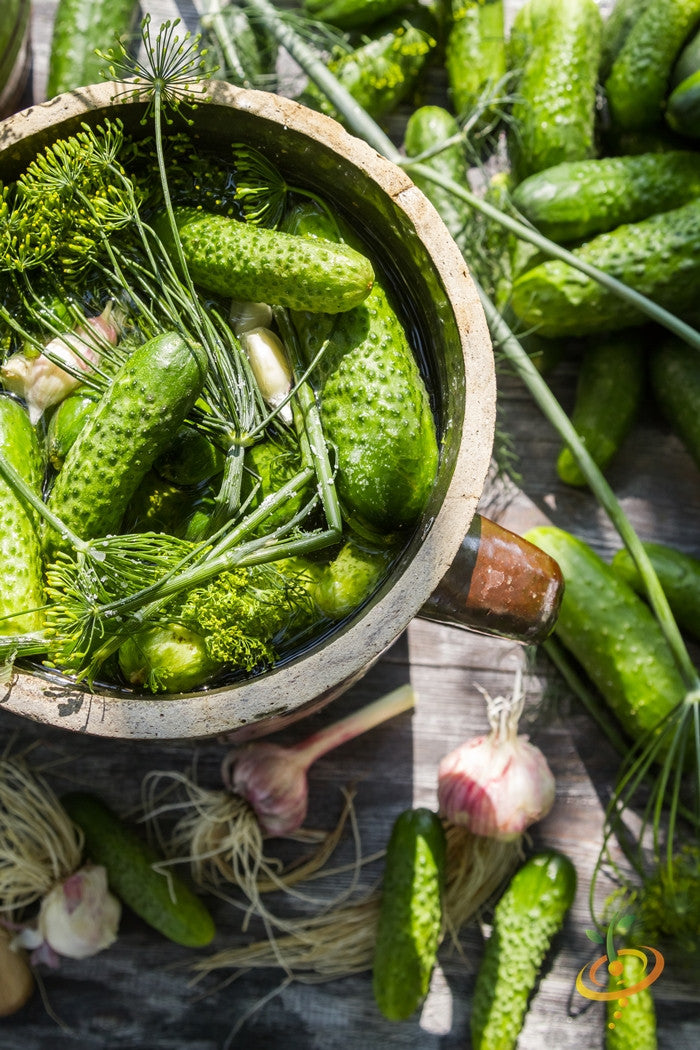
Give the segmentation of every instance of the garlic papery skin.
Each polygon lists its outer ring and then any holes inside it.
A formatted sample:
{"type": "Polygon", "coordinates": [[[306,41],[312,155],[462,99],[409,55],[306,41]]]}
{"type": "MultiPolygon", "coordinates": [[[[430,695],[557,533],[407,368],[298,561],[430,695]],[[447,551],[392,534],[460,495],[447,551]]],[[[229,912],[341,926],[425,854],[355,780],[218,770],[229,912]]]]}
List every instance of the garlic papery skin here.
{"type": "Polygon", "coordinates": [[[289,404],[283,404],[291,389],[292,383],[292,376],[284,346],[278,337],[269,329],[262,327],[256,327],[245,331],[240,336],[241,345],[248,358],[262,397],[268,406],[274,409],[282,405],[279,415],[287,424],[292,422],[292,412],[289,404]]]}
{"type": "Polygon", "coordinates": [[[83,959],[94,955],[110,946],[116,939],[121,913],[121,904],[108,890],[106,869],[102,866],[86,865],[52,888],[42,901],[37,922],[37,930],[45,943],[59,955],[74,959],[83,959]]]}
{"type": "Polygon", "coordinates": [[[86,327],[57,336],[48,343],[42,352],[34,356],[21,352],[12,355],[1,368],[0,372],[6,389],[20,396],[26,401],[30,420],[34,425],[40,420],[44,412],[64,399],[83,382],[81,376],[90,373],[101,359],[101,348],[105,343],[116,345],[119,329],[110,321],[111,307],[108,306],[101,316],[86,320],[86,327]]]}
{"type": "Polygon", "coordinates": [[[501,697],[487,699],[491,733],[466,741],[444,757],[438,766],[438,805],[440,814],[452,824],[466,827],[474,834],[503,841],[514,841],[532,824],[547,815],[553,805],[555,794],[555,781],[544,755],[526,736],[517,734],[517,723],[523,705],[517,690],[511,702],[501,697]]]}
{"type": "Polygon", "coordinates": [[[272,323],[273,314],[271,306],[265,303],[260,303],[249,301],[232,300],[230,306],[229,319],[234,332],[239,338],[243,333],[256,328],[269,329],[272,323]]]}
{"type": "Polygon", "coordinates": [[[306,816],[308,804],[308,781],[306,775],[308,764],[303,755],[296,753],[293,748],[286,748],[264,741],[250,746],[235,757],[235,761],[229,773],[224,766],[224,779],[229,790],[247,800],[255,812],[262,830],[270,836],[283,836],[293,833],[301,826],[306,816]]]}

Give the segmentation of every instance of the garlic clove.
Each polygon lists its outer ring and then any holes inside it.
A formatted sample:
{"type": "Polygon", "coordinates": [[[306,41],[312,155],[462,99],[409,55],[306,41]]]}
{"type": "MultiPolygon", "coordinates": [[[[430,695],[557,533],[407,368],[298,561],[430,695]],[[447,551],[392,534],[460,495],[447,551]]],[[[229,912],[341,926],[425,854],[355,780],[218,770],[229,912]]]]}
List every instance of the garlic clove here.
{"type": "Polygon", "coordinates": [[[106,869],[99,865],[86,865],[60,883],[54,886],[42,900],[37,925],[38,932],[49,947],[59,955],[75,959],[87,958],[110,946],[116,939],[121,913],[121,904],[108,890],[106,869]]]}
{"type": "Polygon", "coordinates": [[[230,305],[229,318],[235,334],[239,337],[245,332],[258,327],[269,329],[272,323],[272,309],[268,304],[246,301],[232,300],[230,305]]]}
{"type": "MultiPolygon", "coordinates": [[[[248,358],[262,397],[269,406],[274,409],[281,405],[291,390],[292,376],[284,346],[278,337],[269,329],[262,327],[255,327],[242,333],[240,337],[241,345],[248,358]]],[[[289,404],[284,404],[280,411],[281,418],[288,423],[292,422],[292,412],[289,404]]]]}

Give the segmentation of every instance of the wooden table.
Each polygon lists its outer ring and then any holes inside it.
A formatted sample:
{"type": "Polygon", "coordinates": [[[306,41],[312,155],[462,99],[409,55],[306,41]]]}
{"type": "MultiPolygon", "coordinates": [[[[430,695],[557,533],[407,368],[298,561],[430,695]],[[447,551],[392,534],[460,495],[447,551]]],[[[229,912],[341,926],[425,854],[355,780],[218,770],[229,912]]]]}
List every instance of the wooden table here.
{"type": "MultiPolygon", "coordinates": [[[[577,972],[597,954],[586,936],[590,876],[600,847],[603,812],[619,764],[616,755],[546,661],[521,646],[416,619],[366,677],[328,710],[284,732],[284,744],[408,680],[419,694],[416,710],[339,749],[312,767],[309,826],[331,828],[339,816],[343,787],[354,784],[357,821],[365,855],[383,849],[397,813],[411,805],[435,806],[437,764],[442,756],[465,739],[487,729],[482,688],[494,695],[511,690],[516,668],[523,668],[528,701],[524,726],[546,754],[558,782],[553,812],[533,830],[532,845],[562,848],[575,862],[579,879],[578,895],[533,1001],[519,1043],[520,1050],[538,1050],[544,1043],[557,1050],[597,1050],[603,1046],[603,1008],[582,998],[573,987],[577,972]]],[[[444,945],[425,1006],[412,1020],[398,1024],[385,1021],[375,1008],[369,972],[326,983],[283,985],[280,970],[255,971],[223,986],[224,972],[194,986],[188,965],[193,954],[170,944],[127,912],[116,945],[90,960],[62,963],[57,971],[43,970],[44,1002],[39,994],[18,1014],[0,1022],[0,1046],[5,1050],[100,1050],[119,1046],[133,1050],[198,1050],[302,1048],[308,1050],[372,1050],[380,1046],[405,1050],[455,1050],[469,1046],[469,1005],[484,939],[476,922],[463,931],[460,953],[444,945]]],[[[100,793],[123,814],[138,810],[143,774],[154,769],[187,771],[196,758],[199,783],[220,788],[219,764],[226,750],[223,743],[112,742],[38,727],[0,710],[0,741],[35,746],[32,757],[59,792],[79,784],[100,793]]],[[[559,483],[553,466],[559,441],[522,386],[502,365],[499,371],[501,426],[512,436],[522,480],[504,502],[501,491],[491,486],[482,508],[519,530],[543,516],[583,537],[606,557],[618,546],[617,536],[587,491],[572,491],[559,483]]],[[[670,543],[700,556],[700,473],[649,403],[608,477],[642,538],[670,543]]],[[[655,986],[660,1048],[694,1050],[700,1045],[700,985],[668,967],[655,986]]],[[[35,0],[33,30],[34,67],[26,101],[43,99],[54,0],[35,0]]],[[[224,901],[213,901],[219,949],[243,940],[240,912],[224,901]]],[[[550,379],[565,406],[571,405],[576,362],[564,361],[550,379]]],[[[149,5],[155,17],[180,13],[187,24],[195,25],[192,5],[160,2],[149,5]]],[[[315,890],[328,897],[341,888],[348,876],[338,875],[315,890]]],[[[363,870],[362,884],[371,887],[381,874],[381,860],[363,870]]],[[[338,850],[337,861],[352,858],[353,847],[347,834],[338,850]]]]}

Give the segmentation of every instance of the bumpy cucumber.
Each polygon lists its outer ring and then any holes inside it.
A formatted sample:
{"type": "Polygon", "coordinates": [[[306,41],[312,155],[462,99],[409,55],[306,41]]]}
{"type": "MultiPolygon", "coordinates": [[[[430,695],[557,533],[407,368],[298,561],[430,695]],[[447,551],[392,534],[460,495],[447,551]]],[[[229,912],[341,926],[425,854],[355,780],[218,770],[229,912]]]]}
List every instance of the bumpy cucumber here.
{"type": "MultiPolygon", "coordinates": [[[[85,539],[106,535],[117,530],[128,503],[155,460],[166,448],[186,417],[201,389],[206,374],[206,357],[201,347],[189,345],[177,334],[167,333],[148,341],[134,351],[115,377],[69,451],[48,500],[51,510],[78,535],[85,539]]],[[[45,539],[47,553],[51,556],[61,542],[55,530],[47,529],[45,539]]]]}
{"type": "Polygon", "coordinates": [[[514,875],[495,908],[493,926],[477,976],[472,1005],[471,1032],[473,1050],[514,1050],[526,1013],[529,999],[555,934],[560,930],[574,899],[577,881],[575,868],[567,856],[555,851],[546,851],[530,857],[514,875]]]}
{"type": "Polygon", "coordinates": [[[389,1020],[403,1020],[411,1016],[427,994],[442,930],[442,904],[446,859],[445,833],[439,817],[427,808],[404,811],[395,821],[387,849],[383,886],[376,937],[373,970],[373,991],[379,1009],[389,1020]]]}
{"type": "MultiPolygon", "coordinates": [[[[174,212],[188,268],[194,281],[207,291],[241,300],[268,303],[302,310],[338,312],[350,309],[363,301],[371,290],[374,279],[373,267],[367,257],[347,245],[326,242],[302,240],[285,232],[260,227],[193,208],[179,208],[174,212]]],[[[159,216],[154,225],[166,246],[173,242],[166,216],[159,216]]]]}
{"type": "Polygon", "coordinates": [[[460,116],[470,116],[479,105],[483,110],[479,123],[483,126],[495,118],[495,108],[484,105],[486,97],[494,95],[496,87],[505,77],[507,66],[503,0],[451,0],[451,14],[445,48],[445,67],[447,74],[449,92],[454,112],[460,116]]]}
{"type": "Polygon", "coordinates": [[[115,45],[115,35],[126,42],[135,25],[139,7],[138,0],[59,0],[55,16],[51,47],[47,88],[47,98],[101,81],[106,62],[95,54],[95,49],[107,50],[115,45]]]}
{"type": "MultiPolygon", "coordinates": [[[[459,133],[460,127],[455,117],[445,108],[434,105],[426,105],[415,110],[409,118],[406,127],[404,145],[407,157],[416,157],[428,150],[438,146],[459,133]]],[[[465,232],[472,215],[471,207],[437,184],[412,173],[411,177],[434,205],[454,239],[464,249],[466,240],[465,232]]],[[[423,162],[447,178],[468,188],[467,175],[468,166],[465,148],[462,142],[456,142],[423,162]]]]}
{"type": "MultiPolygon", "coordinates": [[[[573,251],[579,258],[604,270],[671,311],[682,315],[690,313],[697,305],[697,284],[700,277],[700,199],[696,199],[680,207],[599,235],[573,251]]],[[[561,260],[548,260],[518,277],[513,286],[512,304],[514,313],[526,327],[534,327],[544,336],[586,335],[638,325],[646,320],[642,313],[593,279],[561,260]]]]}
{"type": "Polygon", "coordinates": [[[700,71],[697,71],[679,84],[671,93],[666,103],[665,118],[668,125],[675,132],[688,138],[700,139],[700,71]]]}
{"type": "Polygon", "coordinates": [[[567,160],[578,160],[595,154],[594,132],[597,74],[600,59],[602,20],[596,0],[527,0],[515,15],[509,41],[509,67],[515,73],[514,94],[508,142],[512,166],[517,182],[531,174],[567,160]]]}
{"type": "Polygon", "coordinates": [[[311,592],[316,604],[324,616],[332,620],[340,620],[354,611],[375,592],[380,581],[386,573],[391,562],[392,554],[390,550],[373,547],[365,544],[356,537],[351,537],[344,545],[334,559],[317,572],[311,586],[311,592]]]}
{"type": "MultiPolygon", "coordinates": [[[[43,614],[40,610],[44,602],[41,546],[35,513],[29,510],[4,480],[0,478],[0,622],[0,635],[39,630],[43,624],[43,614]]],[[[39,441],[24,406],[12,396],[0,393],[0,454],[24,479],[37,494],[41,494],[44,466],[39,441]]]]}
{"type": "Polygon", "coordinates": [[[210,479],[221,472],[224,466],[224,453],[202,433],[191,426],[183,425],[177,432],[170,443],[154,462],[154,470],[165,480],[181,486],[197,485],[210,479]]]}
{"type": "Polygon", "coordinates": [[[605,20],[603,28],[600,74],[601,80],[606,78],[632,27],[652,0],[617,0],[605,20]]]}
{"type": "Polygon", "coordinates": [[[700,165],[697,153],[689,150],[670,150],[663,153],[597,158],[563,163],[533,175],[521,182],[512,193],[512,201],[521,213],[549,238],[562,243],[586,238],[682,205],[700,195],[700,165]]]}
{"type": "MultiPolygon", "coordinates": [[[[622,335],[604,339],[586,348],[579,372],[571,421],[594,461],[603,470],[608,466],[633,425],[641,403],[645,376],[644,348],[635,335],[626,337],[622,335]]],[[[561,480],[570,485],[581,486],[586,484],[586,480],[569,447],[564,447],[557,458],[557,472],[561,480]]]]}
{"type": "Polygon", "coordinates": [[[620,992],[618,997],[606,1002],[605,1050],[658,1050],[656,1015],[652,991],[644,982],[646,975],[646,960],[636,955],[629,949],[621,949],[618,953],[618,959],[621,965],[621,972],[609,977],[608,992],[620,992]],[[638,987],[635,991],[627,991],[638,987]]]}
{"type": "MultiPolygon", "coordinates": [[[[350,53],[344,49],[330,58],[328,65],[338,81],[375,120],[381,120],[394,110],[411,92],[436,45],[436,39],[427,27],[429,23],[423,9],[420,14],[412,13],[404,18],[398,16],[389,23],[379,25],[368,39],[350,53]]],[[[301,97],[300,101],[333,117],[343,124],[344,119],[320,89],[311,83],[301,97]]]]}
{"type": "Polygon", "coordinates": [[[631,27],[605,81],[605,89],[611,118],[614,124],[625,129],[638,129],[651,127],[660,120],[674,63],[684,43],[700,20],[700,0],[655,0],[647,5],[631,27]]]}
{"type": "Polygon", "coordinates": [[[677,434],[696,464],[700,469],[700,361],[697,352],[693,352],[679,340],[670,337],[663,340],[652,349],[650,356],[650,379],[653,394],[671,427],[677,434]]]}
{"type": "Polygon", "coordinates": [[[671,78],[671,87],[674,88],[689,77],[700,70],[700,28],[690,38],[681,51],[673,67],[671,78]]]}
{"type": "MultiPolygon", "coordinates": [[[[376,281],[371,293],[363,304],[334,318],[331,339],[316,370],[322,426],[336,453],[338,466],[337,491],[345,512],[352,520],[357,518],[384,532],[415,523],[425,506],[436,477],[438,458],[436,431],[427,391],[403,326],[380,282],[376,281]]],[[[317,325],[313,316],[297,314],[293,315],[306,358],[311,361],[318,352],[329,329],[317,325]]],[[[301,205],[289,221],[306,230],[311,241],[314,228],[324,237],[331,236],[335,223],[317,209],[301,205]]],[[[350,232],[344,229],[342,237],[351,237],[350,232]]]]}
{"type": "Polygon", "coordinates": [[[100,398],[96,392],[77,392],[68,396],[56,407],[49,421],[46,438],[48,457],[54,469],[59,470],[62,466],[68,451],[74,443],[100,398]]]}
{"type": "Polygon", "coordinates": [[[304,0],[303,6],[306,13],[315,20],[327,23],[346,30],[365,29],[382,19],[407,6],[409,0],[304,0]]]}
{"type": "Polygon", "coordinates": [[[563,530],[547,525],[529,531],[525,537],[556,560],[564,577],[566,587],[554,633],[581,665],[631,739],[637,740],[657,727],[659,723],[685,696],[685,687],[660,627],[645,602],[583,541],[563,530]]]}
{"type": "Polygon", "coordinates": [[[61,797],[61,803],[70,818],[84,832],[86,856],[94,863],[103,865],[107,872],[109,886],[116,895],[143,920],[170,940],[188,947],[202,947],[210,943],[215,933],[214,921],[202,902],[184,882],[170,868],[165,872],[156,870],[160,858],[141,836],[125,823],[98,797],[85,792],[73,792],[61,797]]]}
{"type": "MultiPolygon", "coordinates": [[[[658,576],[671,608],[680,626],[700,640],[700,559],[662,544],[647,542],[644,547],[658,576]]],[[[611,564],[612,569],[638,593],[644,596],[645,592],[641,577],[631,555],[623,548],[614,555],[611,564]]]]}

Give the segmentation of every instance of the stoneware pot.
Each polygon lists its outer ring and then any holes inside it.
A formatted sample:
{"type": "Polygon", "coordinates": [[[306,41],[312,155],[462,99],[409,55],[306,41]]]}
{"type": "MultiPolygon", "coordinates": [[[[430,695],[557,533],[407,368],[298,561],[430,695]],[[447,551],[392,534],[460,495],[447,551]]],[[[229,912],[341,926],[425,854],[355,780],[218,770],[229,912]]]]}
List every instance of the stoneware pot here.
{"type": "MultiPolygon", "coordinates": [[[[363,233],[381,266],[391,275],[395,292],[407,305],[408,323],[415,329],[443,447],[439,475],[430,503],[390,577],[363,610],[302,655],[250,681],[178,696],[148,696],[80,688],[50,673],[17,673],[0,698],[5,708],[33,720],[91,734],[122,738],[194,738],[235,731],[240,738],[271,731],[333,699],[363,675],[417,614],[534,642],[551,631],[562,592],[557,565],[534,548],[476,515],[492,453],[496,394],[492,346],[481,305],[463,259],[431,204],[405,173],[332,120],[276,95],[214,83],[197,109],[191,134],[225,153],[231,143],[251,143],[268,155],[292,184],[313,188],[335,204],[363,233]]],[[[127,129],[137,133],[144,106],[132,101],[114,102],[115,85],[105,84],[59,97],[17,114],[0,124],[0,179],[10,182],[46,144],[77,131],[83,121],[95,126],[106,117],[120,117],[127,129]]]]}

